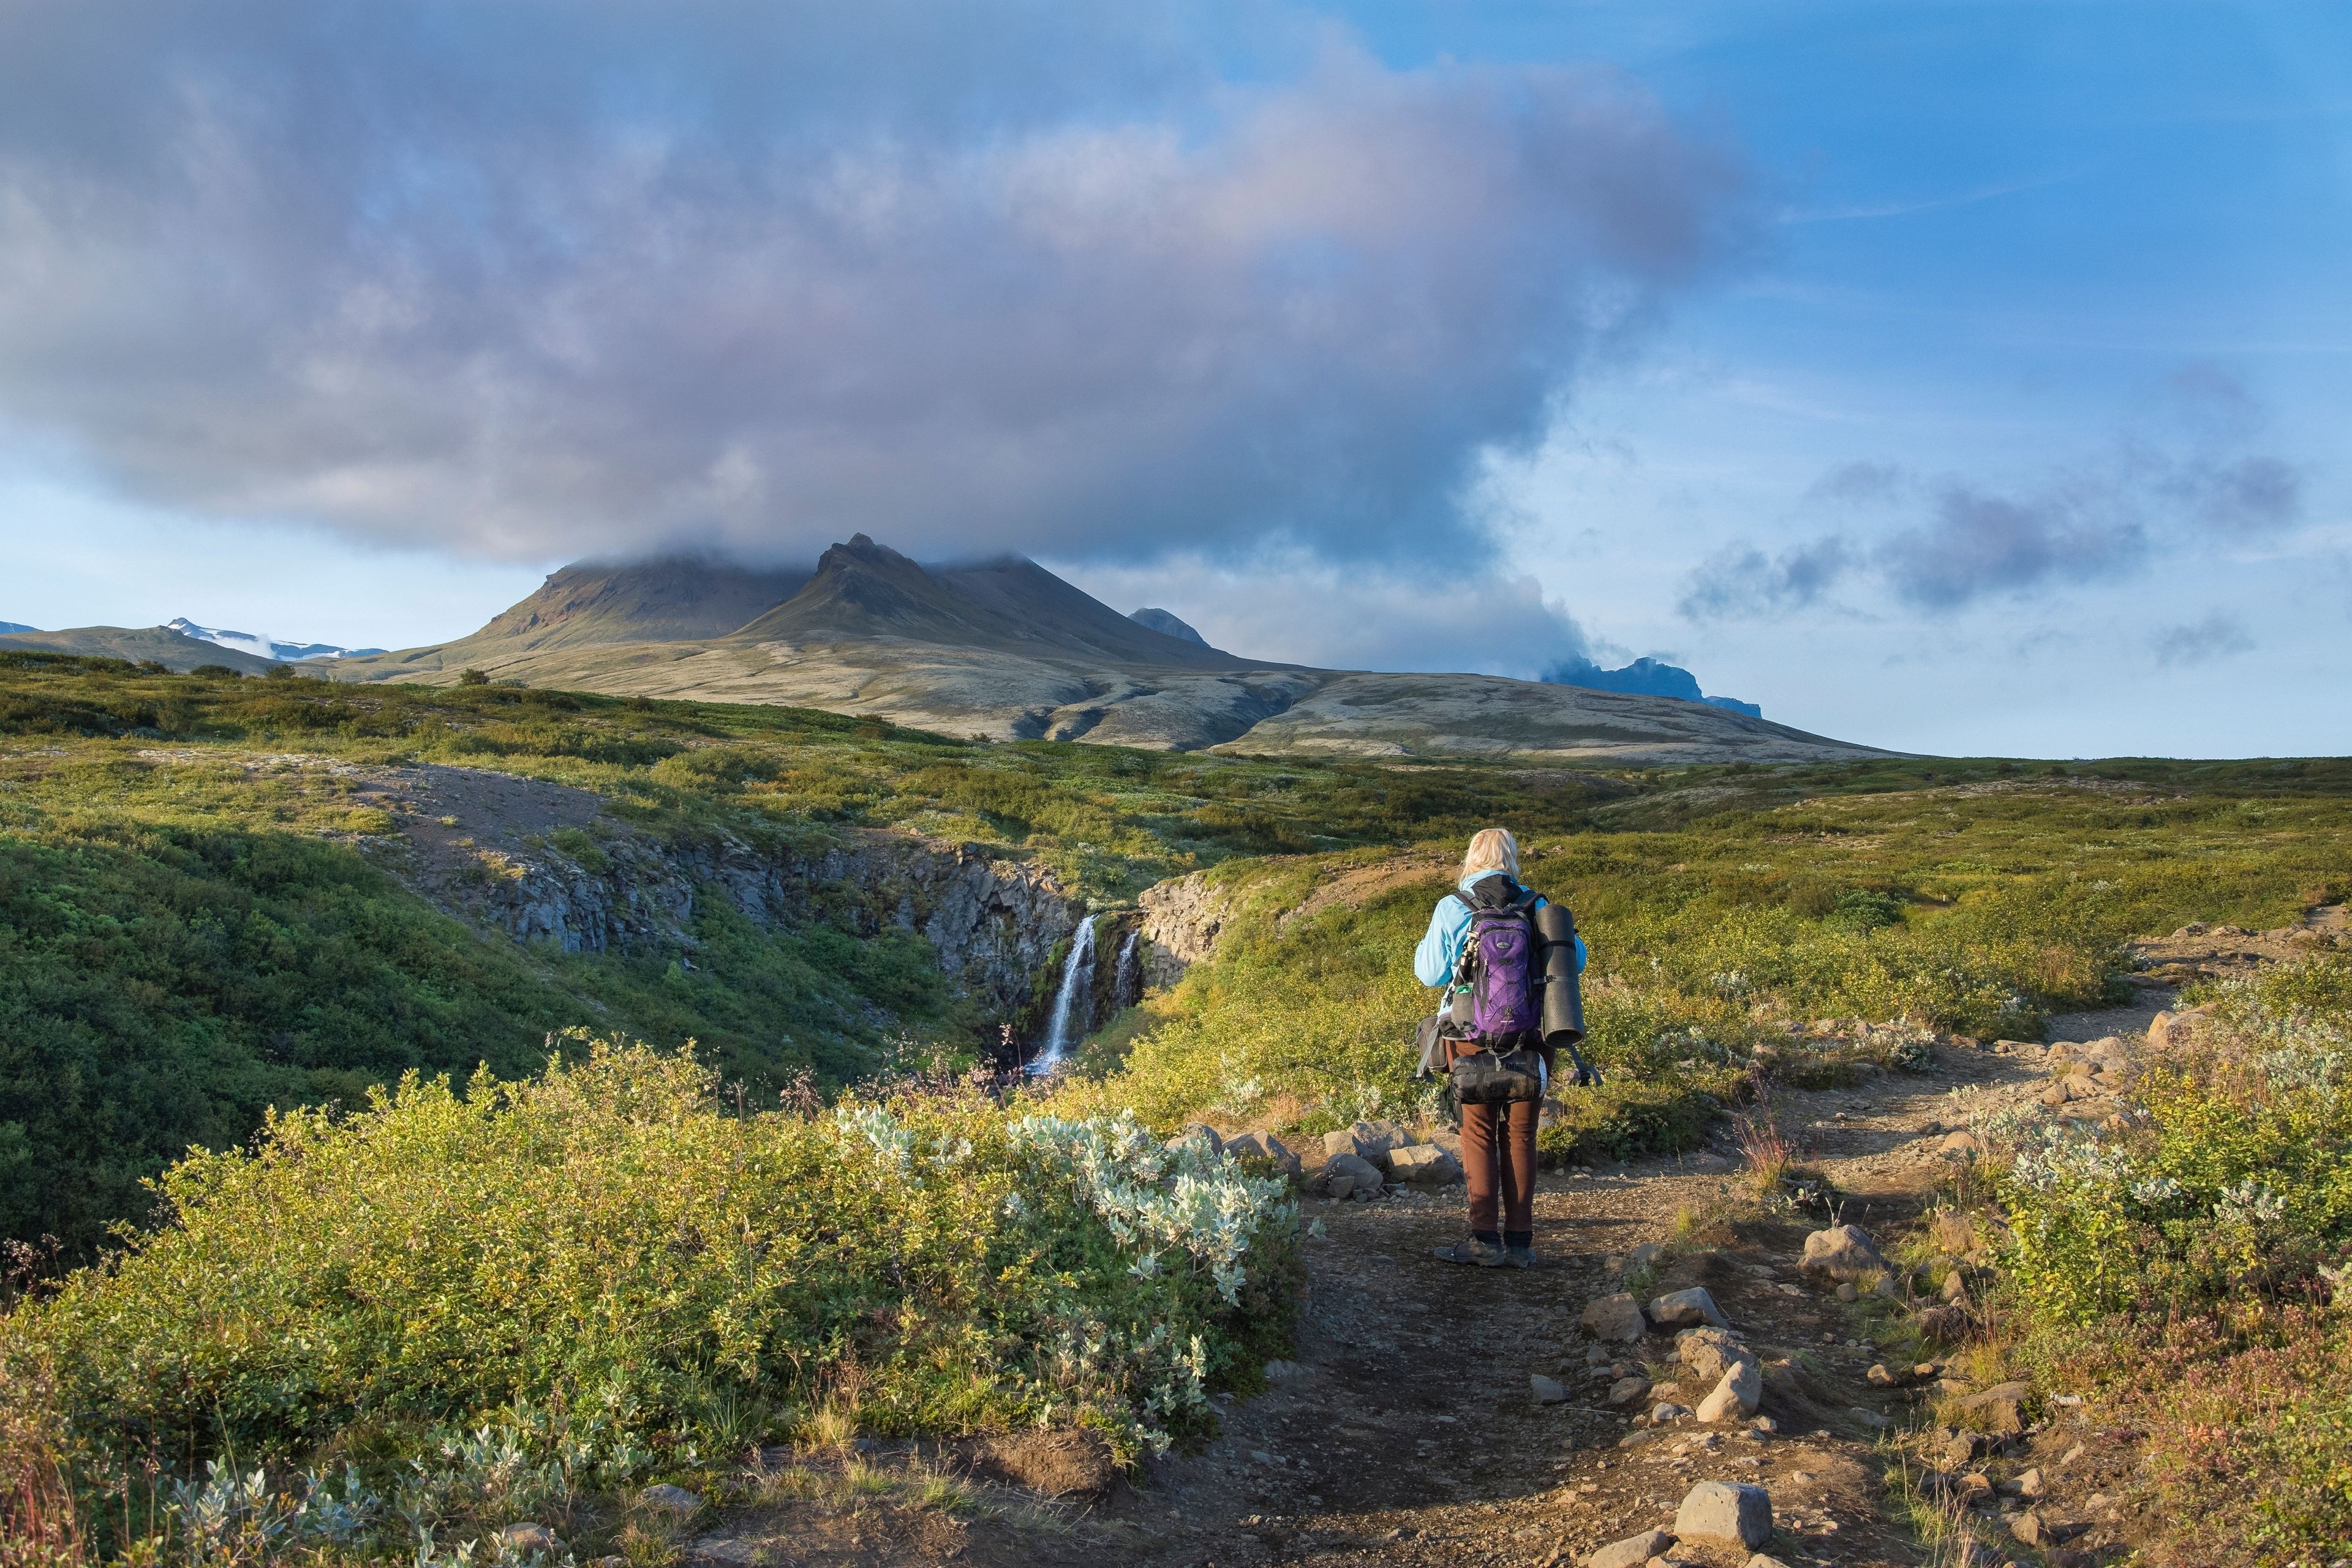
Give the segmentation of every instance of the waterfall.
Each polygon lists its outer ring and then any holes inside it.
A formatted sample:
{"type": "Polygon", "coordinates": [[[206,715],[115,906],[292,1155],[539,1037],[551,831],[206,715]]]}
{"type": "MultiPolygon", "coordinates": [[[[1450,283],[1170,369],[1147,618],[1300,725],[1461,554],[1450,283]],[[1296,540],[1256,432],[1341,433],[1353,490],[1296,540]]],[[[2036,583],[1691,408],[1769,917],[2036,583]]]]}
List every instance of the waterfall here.
{"type": "Polygon", "coordinates": [[[1069,1043],[1073,1009],[1080,998],[1090,993],[1094,963],[1094,930],[1096,916],[1088,914],[1078,924],[1050,1012],[1046,1036],[1038,1056],[1028,1064],[1027,1070],[1032,1076],[1046,1076],[1060,1068],[1069,1043]]]}
{"type": "Polygon", "coordinates": [[[1141,997],[1137,956],[1140,927],[1129,931],[1119,951],[1114,973],[1113,1002],[1114,1008],[1124,1008],[1134,1005],[1141,997]]]}

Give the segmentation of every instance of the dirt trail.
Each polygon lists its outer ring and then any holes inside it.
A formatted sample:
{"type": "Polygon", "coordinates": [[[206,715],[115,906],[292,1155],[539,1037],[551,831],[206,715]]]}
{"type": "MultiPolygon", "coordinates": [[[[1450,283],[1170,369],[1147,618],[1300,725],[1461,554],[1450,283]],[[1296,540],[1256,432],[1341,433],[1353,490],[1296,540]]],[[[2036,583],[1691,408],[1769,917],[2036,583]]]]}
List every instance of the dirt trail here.
{"type": "MultiPolygon", "coordinates": [[[[1681,1499],[1700,1479],[1759,1482],[1770,1490],[1779,1533],[1768,1550],[1787,1564],[1911,1564],[1920,1558],[1888,1516],[1869,1412],[1901,1416],[1903,1396],[1870,1386],[1863,1375],[1875,1360],[1859,1313],[1796,1269],[1804,1235],[1823,1218],[1741,1228],[1741,1241],[1678,1255],[1649,1291],[1702,1283],[1769,1366],[1786,1358],[1803,1370],[1806,1397],[1768,1393],[1764,1410],[1781,1430],[1759,1441],[1734,1422],[1709,1428],[1684,1422],[1636,1448],[1620,1447],[1633,1413],[1611,1408],[1578,1322],[1589,1300],[1622,1288],[1612,1266],[1638,1244],[1672,1240],[1677,1212],[1724,1201],[1735,1164],[1728,1144],[1689,1157],[1543,1177],[1538,1196],[1539,1268],[1528,1271],[1464,1269],[1434,1261],[1430,1250],[1461,1234],[1461,1188],[1363,1203],[1306,1203],[1328,1234],[1308,1244],[1311,1281],[1291,1371],[1260,1397],[1228,1405],[1222,1433],[1202,1452],[1150,1465],[1137,1484],[1073,1513],[1058,1531],[992,1522],[889,1530],[869,1515],[855,1538],[813,1513],[723,1525],[703,1538],[719,1560],[803,1568],[849,1563],[1137,1564],[1158,1568],[1241,1568],[1276,1563],[1419,1565],[1569,1564],[1593,1547],[1671,1523],[1681,1499]],[[1539,1373],[1569,1386],[1567,1404],[1537,1405],[1528,1380],[1539,1373]]],[[[2021,1097],[2045,1081],[2033,1053],[1938,1047],[1926,1071],[1877,1073],[1856,1088],[1787,1095],[1781,1119],[1847,1201],[1842,1216],[1879,1231],[1912,1215],[1949,1165],[1939,1146],[1957,1120],[1953,1089],[2021,1097]]],[[[1642,1345],[1612,1347],[1619,1360],[1673,1377],[1671,1336],[1653,1333],[1642,1345]]],[[[1689,1545],[1675,1554],[1689,1563],[1744,1564],[1748,1553],[1689,1545]]],[[[1679,1399],[1693,1405],[1706,1390],[1684,1384],[1679,1399]]]]}

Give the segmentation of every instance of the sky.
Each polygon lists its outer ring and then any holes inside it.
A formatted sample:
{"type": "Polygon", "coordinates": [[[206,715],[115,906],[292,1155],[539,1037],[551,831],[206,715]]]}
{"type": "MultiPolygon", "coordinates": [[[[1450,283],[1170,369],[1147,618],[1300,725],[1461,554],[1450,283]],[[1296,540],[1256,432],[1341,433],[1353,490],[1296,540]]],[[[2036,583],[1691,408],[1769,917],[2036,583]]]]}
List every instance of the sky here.
{"type": "Polygon", "coordinates": [[[2336,4],[1614,4],[1489,0],[1318,6],[1244,0],[1106,7],[966,0],[822,5],[471,0],[358,7],[129,0],[0,12],[0,618],[47,626],[192,620],[306,641],[408,647],[468,632],[566,560],[687,549],[797,562],[860,530],[924,560],[1020,551],[1122,608],[1163,605],[1236,651],[1331,666],[1534,673],[1564,658],[1657,656],[1800,728],[1905,751],[2043,757],[2352,752],[2352,710],[2336,673],[2351,621],[2352,9],[2336,4]]]}

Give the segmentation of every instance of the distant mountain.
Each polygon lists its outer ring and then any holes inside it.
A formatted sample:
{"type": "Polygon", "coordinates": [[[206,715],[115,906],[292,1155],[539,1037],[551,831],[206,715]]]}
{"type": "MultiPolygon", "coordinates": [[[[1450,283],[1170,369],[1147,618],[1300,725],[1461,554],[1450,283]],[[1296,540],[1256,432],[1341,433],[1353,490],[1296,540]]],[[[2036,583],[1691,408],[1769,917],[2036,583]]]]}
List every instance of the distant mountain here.
{"type": "Polygon", "coordinates": [[[1167,636],[1178,637],[1208,646],[1199,632],[1172,613],[1162,608],[1146,607],[1130,612],[1129,618],[1149,628],[1167,636]]]}
{"type": "Polygon", "coordinates": [[[1816,760],[1871,752],[1704,702],[1687,671],[1674,670],[1683,699],[1475,675],[1335,672],[1243,658],[1213,648],[1166,611],[1124,616],[1020,556],[926,566],[861,534],[826,550],[812,573],[753,572],[694,560],[568,566],[530,597],[460,640],[315,667],[337,680],[450,682],[469,668],[522,684],[616,694],[808,706],[980,740],[1077,740],[1144,748],[1393,758],[1483,756],[1623,764],[1816,760]]]}
{"type": "Polygon", "coordinates": [[[320,643],[292,643],[243,632],[202,626],[182,616],[164,624],[166,629],[224,647],[277,662],[377,655],[387,651],[382,648],[351,648],[320,643]]]}
{"type": "Polygon", "coordinates": [[[1006,556],[968,564],[927,568],[861,534],[826,550],[808,584],[791,599],[741,626],[736,637],[751,641],[833,642],[847,639],[886,638],[1045,657],[1072,657],[1149,667],[1249,668],[1248,662],[1137,624],[1023,557],[1006,556]]]}
{"type": "Polygon", "coordinates": [[[532,648],[633,642],[664,642],[723,637],[800,592],[814,574],[808,567],[747,569],[687,555],[631,563],[578,563],[551,574],[540,590],[496,617],[467,640],[512,640],[532,648]]]}
{"type": "Polygon", "coordinates": [[[1732,698],[1704,696],[1696,677],[1687,669],[1644,656],[1618,669],[1603,669],[1589,658],[1579,656],[1556,664],[1539,678],[1545,683],[1624,693],[1657,696],[1704,704],[1760,719],[1760,706],[1732,698]]]}
{"type": "Polygon", "coordinates": [[[0,621],[0,635],[36,632],[38,628],[24,624],[0,621]]]}
{"type": "Polygon", "coordinates": [[[48,632],[16,633],[0,636],[0,647],[30,647],[89,656],[156,662],[181,673],[206,665],[226,667],[246,674],[263,674],[279,662],[187,636],[169,627],[124,628],[100,626],[48,632]]]}

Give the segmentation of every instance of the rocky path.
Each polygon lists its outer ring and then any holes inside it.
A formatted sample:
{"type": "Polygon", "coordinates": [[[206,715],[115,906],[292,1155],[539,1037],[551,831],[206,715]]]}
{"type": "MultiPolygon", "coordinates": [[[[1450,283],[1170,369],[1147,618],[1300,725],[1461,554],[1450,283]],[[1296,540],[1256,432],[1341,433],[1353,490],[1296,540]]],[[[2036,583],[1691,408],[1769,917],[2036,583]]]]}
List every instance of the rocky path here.
{"type": "MultiPolygon", "coordinates": [[[[1528,1271],[1461,1269],[1429,1256],[1461,1232],[1460,1188],[1306,1205],[1326,1233],[1309,1244],[1311,1283],[1294,1356],[1261,1397],[1229,1404],[1221,1435],[1202,1452],[1151,1465],[1136,1484],[1045,1521],[954,1520],[896,1528],[870,1516],[855,1538],[806,1514],[704,1537],[722,1560],[790,1566],[940,1563],[1223,1568],[1284,1563],[1439,1567],[1582,1564],[1594,1548],[1675,1524],[1678,1506],[1701,1481],[1766,1488],[1776,1531],[1762,1550],[1781,1564],[1912,1564],[1923,1560],[1888,1498],[1877,1431],[1905,1396],[1871,1384],[1870,1303],[1851,1304],[1797,1267],[1806,1235],[1832,1217],[1738,1208],[1729,1144],[1692,1157],[1545,1176],[1538,1198],[1539,1267],[1528,1271]],[[1765,1365],[1764,1433],[1748,1418],[1651,1426],[1641,1414],[1661,1400],[1696,1406],[1707,1392],[1676,1366],[1672,1336],[1654,1331],[1633,1344],[1599,1344],[1579,1326],[1589,1302],[1633,1285],[1645,1300],[1678,1287],[1703,1287],[1765,1365]],[[1612,1407],[1607,1391],[1630,1376],[1655,1384],[1637,1401],[1612,1407]],[[1637,1248],[1672,1243],[1664,1264],[1644,1266],[1637,1248]],[[1535,1377],[1560,1384],[1565,1399],[1539,1402],[1535,1377]]],[[[1925,1071],[1875,1073],[1853,1089],[1787,1095],[1780,1116],[1853,1220],[1882,1235],[1913,1215],[1951,1165],[1946,1148],[1962,1100],[2026,1098],[2048,1081],[2033,1048],[1941,1047],[1925,1071]]],[[[1671,1561],[1720,1568],[1748,1563],[1747,1548],[1692,1540],[1674,1548],[1671,1561]]]]}

